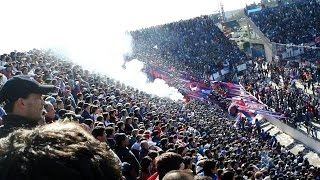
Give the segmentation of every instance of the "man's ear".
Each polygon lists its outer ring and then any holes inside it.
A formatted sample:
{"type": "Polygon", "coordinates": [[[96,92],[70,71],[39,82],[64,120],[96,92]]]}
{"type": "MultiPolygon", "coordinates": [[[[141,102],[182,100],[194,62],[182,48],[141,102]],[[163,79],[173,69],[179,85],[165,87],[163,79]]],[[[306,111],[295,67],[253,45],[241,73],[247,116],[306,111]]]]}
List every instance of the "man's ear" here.
{"type": "Polygon", "coordinates": [[[15,104],[19,106],[17,107],[22,107],[26,105],[25,100],[23,98],[19,98],[15,103],[17,103],[15,104]]]}

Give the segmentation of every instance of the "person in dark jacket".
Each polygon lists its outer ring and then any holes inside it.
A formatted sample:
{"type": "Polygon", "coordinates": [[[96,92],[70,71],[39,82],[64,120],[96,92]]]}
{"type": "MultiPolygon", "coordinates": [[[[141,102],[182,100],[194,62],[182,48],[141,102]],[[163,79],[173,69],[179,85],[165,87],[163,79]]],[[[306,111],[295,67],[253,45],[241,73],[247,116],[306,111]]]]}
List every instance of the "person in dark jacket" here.
{"type": "Polygon", "coordinates": [[[7,81],[1,89],[0,92],[0,103],[5,103],[4,108],[7,114],[7,115],[3,117],[3,125],[0,129],[0,138],[7,136],[12,131],[17,128],[32,128],[38,125],[40,121],[43,121],[44,117],[43,118],[44,101],[42,95],[50,92],[54,92],[55,88],[53,85],[42,85],[35,81],[32,77],[28,76],[20,75],[21,76],[16,76],[7,81]]]}
{"type": "Polygon", "coordinates": [[[91,115],[90,114],[90,104],[86,103],[83,105],[83,113],[80,115],[85,119],[92,119],[91,115]]]}
{"type": "Polygon", "coordinates": [[[126,162],[132,165],[134,168],[136,172],[136,174],[139,174],[140,165],[134,154],[129,150],[127,146],[129,145],[129,140],[127,136],[123,133],[120,133],[115,135],[116,146],[114,151],[118,156],[120,158],[121,162],[126,162]]]}

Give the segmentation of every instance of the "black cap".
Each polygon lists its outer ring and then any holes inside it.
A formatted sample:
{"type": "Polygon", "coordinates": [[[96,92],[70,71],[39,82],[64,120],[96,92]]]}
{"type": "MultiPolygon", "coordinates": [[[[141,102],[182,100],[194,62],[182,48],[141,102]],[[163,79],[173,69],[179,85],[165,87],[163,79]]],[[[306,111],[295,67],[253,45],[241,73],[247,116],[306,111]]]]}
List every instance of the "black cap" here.
{"type": "Polygon", "coordinates": [[[47,94],[50,92],[54,92],[56,88],[52,85],[43,85],[34,80],[32,77],[23,75],[18,75],[20,76],[15,76],[7,81],[3,86],[0,91],[0,103],[4,102],[8,103],[13,102],[22,97],[23,98],[27,97],[28,95],[32,93],[41,94],[47,94]]]}

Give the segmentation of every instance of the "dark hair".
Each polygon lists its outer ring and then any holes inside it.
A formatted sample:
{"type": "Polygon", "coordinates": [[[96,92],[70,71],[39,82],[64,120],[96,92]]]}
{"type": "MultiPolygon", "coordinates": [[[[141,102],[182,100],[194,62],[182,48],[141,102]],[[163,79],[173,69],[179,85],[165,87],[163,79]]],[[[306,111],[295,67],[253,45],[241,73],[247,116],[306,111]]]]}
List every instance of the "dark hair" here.
{"type": "Polygon", "coordinates": [[[64,109],[60,109],[58,112],[59,117],[61,117],[61,119],[64,115],[65,114],[68,112],[64,109]]]}
{"type": "Polygon", "coordinates": [[[96,138],[99,136],[103,136],[103,135],[105,132],[105,128],[101,126],[96,126],[92,131],[92,135],[96,138]]]}
{"type": "Polygon", "coordinates": [[[159,175],[159,179],[162,180],[162,179],[165,175],[167,173],[172,170],[177,170],[180,168],[180,164],[183,163],[183,159],[181,155],[177,154],[178,153],[166,152],[168,153],[164,153],[157,157],[156,160],[157,171],[159,175]]]}
{"type": "Polygon", "coordinates": [[[192,158],[190,156],[186,156],[184,157],[183,158],[183,162],[185,165],[186,168],[188,164],[189,165],[190,165],[192,161],[192,158]]]}
{"type": "Polygon", "coordinates": [[[124,124],[124,122],[122,121],[118,121],[117,124],[118,128],[120,129],[124,124]]]}
{"type": "Polygon", "coordinates": [[[125,121],[126,125],[130,119],[131,120],[133,119],[131,117],[126,117],[125,121]]]}
{"type": "Polygon", "coordinates": [[[228,180],[233,179],[234,175],[234,172],[230,171],[226,171],[224,172],[223,172],[221,176],[221,180],[228,180]]]}
{"type": "Polygon", "coordinates": [[[84,103],[83,105],[83,109],[85,109],[91,105],[87,103],[84,103]]]}
{"type": "Polygon", "coordinates": [[[78,107],[83,108],[83,107],[85,103],[83,101],[79,101],[77,105],[78,107]]]}
{"type": "Polygon", "coordinates": [[[181,155],[182,155],[182,154],[185,149],[185,147],[183,146],[179,146],[177,149],[177,153],[181,155]]]}
{"type": "Polygon", "coordinates": [[[71,111],[72,107],[70,104],[68,106],[67,104],[65,108],[67,111],[71,111]]]}
{"type": "Polygon", "coordinates": [[[76,107],[75,110],[75,114],[79,114],[81,111],[82,110],[81,107],[76,107]]]}
{"type": "Polygon", "coordinates": [[[87,103],[91,103],[92,99],[90,95],[85,97],[85,102],[87,103]]]}
{"type": "Polygon", "coordinates": [[[103,112],[103,114],[102,114],[105,121],[106,119],[109,115],[109,113],[107,112],[103,112]]]}
{"type": "Polygon", "coordinates": [[[96,113],[95,112],[98,108],[98,106],[94,106],[96,105],[92,106],[91,105],[90,114],[96,113]]]}
{"type": "Polygon", "coordinates": [[[106,144],[100,143],[96,140],[87,132],[77,124],[73,123],[55,123],[46,125],[30,130],[20,129],[15,131],[6,138],[1,139],[0,148],[0,179],[18,179],[41,180],[45,179],[50,180],[58,179],[62,180],[79,179],[112,179],[116,180],[121,179],[121,173],[119,165],[115,162],[115,158],[106,144]]]}
{"type": "Polygon", "coordinates": [[[114,132],[115,131],[113,127],[106,127],[105,130],[107,137],[110,137],[114,132]]]}
{"type": "Polygon", "coordinates": [[[212,170],[212,169],[216,167],[216,162],[213,160],[205,160],[204,165],[203,163],[203,168],[204,176],[211,176],[213,175],[212,170]]]}
{"type": "Polygon", "coordinates": [[[102,115],[99,115],[96,120],[96,121],[101,122],[102,122],[104,118],[103,117],[102,115]]]}
{"type": "Polygon", "coordinates": [[[147,154],[150,158],[154,160],[154,159],[159,155],[157,151],[151,150],[150,150],[148,154],[147,154]]]}
{"type": "Polygon", "coordinates": [[[126,134],[124,133],[118,133],[114,136],[116,137],[114,138],[116,142],[116,145],[120,146],[122,142],[126,139],[126,134]]]}
{"type": "Polygon", "coordinates": [[[89,127],[93,124],[93,120],[91,119],[85,119],[83,123],[89,126],[89,127]]]}
{"type": "Polygon", "coordinates": [[[149,156],[145,156],[141,161],[140,166],[141,164],[141,170],[142,172],[151,173],[149,172],[148,172],[148,168],[152,162],[152,160],[149,156]]]}

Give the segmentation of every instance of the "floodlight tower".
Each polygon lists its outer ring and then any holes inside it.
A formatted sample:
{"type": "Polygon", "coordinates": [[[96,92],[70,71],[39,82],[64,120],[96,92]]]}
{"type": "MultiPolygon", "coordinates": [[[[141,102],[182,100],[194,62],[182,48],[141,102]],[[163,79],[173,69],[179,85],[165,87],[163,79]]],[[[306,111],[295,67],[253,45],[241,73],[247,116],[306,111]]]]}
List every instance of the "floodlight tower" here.
{"type": "Polygon", "coordinates": [[[225,22],[226,24],[226,19],[225,15],[224,6],[222,2],[222,0],[217,0],[218,4],[219,14],[219,19],[222,29],[222,30],[226,37],[227,36],[228,38],[229,34],[227,28],[225,22]]]}
{"type": "Polygon", "coordinates": [[[220,19],[221,23],[224,23],[226,19],[225,16],[224,6],[222,2],[222,0],[218,0],[218,4],[220,16],[220,19]]]}

